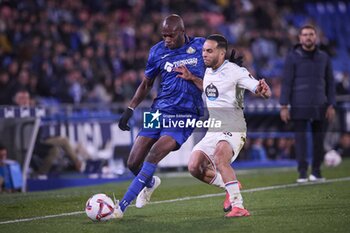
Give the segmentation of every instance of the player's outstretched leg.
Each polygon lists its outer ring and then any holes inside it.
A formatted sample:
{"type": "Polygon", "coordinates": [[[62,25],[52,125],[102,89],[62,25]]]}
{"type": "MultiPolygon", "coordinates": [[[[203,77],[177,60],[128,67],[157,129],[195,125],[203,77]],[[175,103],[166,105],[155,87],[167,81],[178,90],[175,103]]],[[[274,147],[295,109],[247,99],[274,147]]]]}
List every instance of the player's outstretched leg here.
{"type": "Polygon", "coordinates": [[[137,197],[135,206],[138,208],[142,208],[143,207],[150,202],[151,195],[152,195],[155,190],[161,183],[161,179],[157,176],[153,176],[153,185],[150,187],[144,187],[142,191],[141,191],[137,197]]]}
{"type": "Polygon", "coordinates": [[[144,162],[141,170],[137,176],[134,179],[130,185],[122,200],[118,203],[116,203],[116,207],[114,213],[114,217],[117,218],[122,218],[124,213],[127,208],[147,184],[151,181],[157,167],[157,165],[152,163],[146,162],[144,162]]]}

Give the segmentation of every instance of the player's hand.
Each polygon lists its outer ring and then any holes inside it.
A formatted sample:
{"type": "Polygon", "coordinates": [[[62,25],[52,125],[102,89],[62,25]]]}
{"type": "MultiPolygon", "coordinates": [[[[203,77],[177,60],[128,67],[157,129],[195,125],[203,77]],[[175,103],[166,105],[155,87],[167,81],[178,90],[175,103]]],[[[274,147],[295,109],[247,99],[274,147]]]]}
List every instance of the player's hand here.
{"type": "Polygon", "coordinates": [[[185,65],[181,65],[181,66],[176,67],[175,66],[174,71],[179,73],[177,75],[176,77],[182,78],[186,80],[191,81],[193,80],[193,76],[191,72],[189,71],[185,65]]]}
{"type": "Polygon", "coordinates": [[[290,115],[289,110],[287,106],[281,106],[280,115],[282,121],[286,123],[288,123],[288,122],[290,119],[290,115]]]}
{"type": "Polygon", "coordinates": [[[265,80],[266,79],[261,79],[260,81],[259,79],[259,83],[256,89],[256,94],[257,94],[264,98],[269,98],[271,95],[271,91],[268,85],[265,80]]]}
{"type": "Polygon", "coordinates": [[[332,122],[334,120],[335,116],[335,110],[333,106],[332,105],[328,106],[328,107],[326,111],[326,119],[330,122],[332,122]]]}
{"type": "Polygon", "coordinates": [[[129,107],[123,112],[123,113],[119,121],[118,125],[121,130],[126,131],[130,131],[130,128],[128,124],[129,119],[133,116],[133,109],[129,107]]]}

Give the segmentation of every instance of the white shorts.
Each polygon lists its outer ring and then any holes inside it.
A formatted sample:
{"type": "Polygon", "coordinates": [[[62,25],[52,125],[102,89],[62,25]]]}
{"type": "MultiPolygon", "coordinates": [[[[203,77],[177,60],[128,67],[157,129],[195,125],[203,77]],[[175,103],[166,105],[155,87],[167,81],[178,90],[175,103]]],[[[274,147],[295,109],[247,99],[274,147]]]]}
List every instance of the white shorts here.
{"type": "Polygon", "coordinates": [[[216,146],[219,141],[226,141],[231,145],[233,153],[232,155],[231,162],[232,162],[236,159],[246,140],[246,133],[244,132],[207,132],[207,133],[198,144],[195,145],[192,151],[200,150],[200,151],[204,152],[214,165],[214,153],[216,146]]]}

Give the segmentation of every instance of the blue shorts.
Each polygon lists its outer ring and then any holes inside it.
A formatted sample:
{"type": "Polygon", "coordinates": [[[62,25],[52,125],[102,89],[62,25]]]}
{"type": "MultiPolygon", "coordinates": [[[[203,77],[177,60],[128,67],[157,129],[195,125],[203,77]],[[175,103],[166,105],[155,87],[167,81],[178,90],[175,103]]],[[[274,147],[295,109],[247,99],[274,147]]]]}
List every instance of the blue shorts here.
{"type": "Polygon", "coordinates": [[[169,114],[163,114],[160,118],[158,126],[152,127],[147,127],[143,126],[138,135],[138,136],[142,136],[150,138],[158,139],[162,136],[166,135],[172,137],[177,143],[177,148],[178,150],[185,141],[189,138],[195,128],[192,124],[188,124],[187,122],[195,119],[196,121],[199,117],[190,115],[189,117],[181,115],[179,118],[178,114],[171,115],[169,114]],[[180,123],[183,122],[183,124],[180,123]]]}

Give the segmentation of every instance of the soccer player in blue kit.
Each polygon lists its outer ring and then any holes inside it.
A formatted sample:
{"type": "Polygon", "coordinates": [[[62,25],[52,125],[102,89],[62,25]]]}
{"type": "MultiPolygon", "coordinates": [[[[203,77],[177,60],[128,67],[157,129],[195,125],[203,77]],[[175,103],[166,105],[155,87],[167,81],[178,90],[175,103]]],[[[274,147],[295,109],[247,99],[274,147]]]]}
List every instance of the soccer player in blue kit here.
{"type": "MultiPolygon", "coordinates": [[[[157,118],[162,114],[191,116],[193,118],[198,119],[202,114],[203,109],[202,90],[205,65],[202,56],[202,47],[205,39],[197,37],[193,38],[186,35],[183,21],[180,16],[173,14],[166,17],[163,22],[161,29],[163,40],[152,47],[150,50],[145,72],[145,76],[132,99],[128,107],[122,116],[119,122],[120,129],[125,130],[131,130],[127,123],[133,114],[134,109],[140,104],[150,91],[157,76],[161,76],[160,88],[156,97],[151,107],[151,112],[155,112],[153,117],[157,118]]],[[[188,139],[194,129],[193,127],[173,128],[166,128],[161,126],[160,128],[148,129],[143,128],[138,135],[132,148],[127,163],[128,167],[136,176],[130,185],[122,200],[117,205],[114,214],[116,218],[122,218],[125,210],[137,196],[136,207],[141,208],[149,202],[151,194],[160,185],[160,179],[154,175],[159,162],[172,151],[179,149],[184,142],[188,139]]]]}

